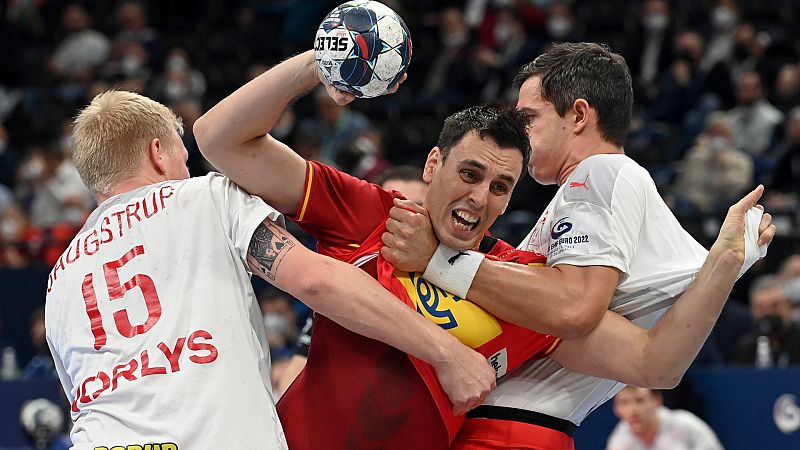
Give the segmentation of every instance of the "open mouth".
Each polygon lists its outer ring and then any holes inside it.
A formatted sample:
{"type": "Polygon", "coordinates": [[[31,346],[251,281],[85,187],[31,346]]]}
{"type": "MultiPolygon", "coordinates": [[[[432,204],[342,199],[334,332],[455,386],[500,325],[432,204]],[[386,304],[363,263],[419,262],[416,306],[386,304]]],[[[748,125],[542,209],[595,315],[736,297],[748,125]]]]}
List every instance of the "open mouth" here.
{"type": "Polygon", "coordinates": [[[462,210],[453,210],[451,213],[455,226],[460,229],[466,231],[471,231],[475,229],[480,221],[480,218],[462,210]]]}

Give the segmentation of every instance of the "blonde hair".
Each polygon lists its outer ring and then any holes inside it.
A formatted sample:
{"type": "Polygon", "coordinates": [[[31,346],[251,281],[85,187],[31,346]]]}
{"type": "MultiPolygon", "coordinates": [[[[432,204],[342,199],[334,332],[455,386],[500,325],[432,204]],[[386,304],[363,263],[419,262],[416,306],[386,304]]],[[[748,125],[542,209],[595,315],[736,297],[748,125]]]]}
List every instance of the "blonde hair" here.
{"type": "Polygon", "coordinates": [[[183,135],[183,125],[181,120],[166,106],[144,96],[132,92],[111,90],[99,94],[76,116],[73,134],[74,142],[73,159],[84,182],[90,190],[96,194],[109,194],[114,185],[136,170],[152,139],[158,138],[174,151],[179,147],[173,132],[183,135]]]}

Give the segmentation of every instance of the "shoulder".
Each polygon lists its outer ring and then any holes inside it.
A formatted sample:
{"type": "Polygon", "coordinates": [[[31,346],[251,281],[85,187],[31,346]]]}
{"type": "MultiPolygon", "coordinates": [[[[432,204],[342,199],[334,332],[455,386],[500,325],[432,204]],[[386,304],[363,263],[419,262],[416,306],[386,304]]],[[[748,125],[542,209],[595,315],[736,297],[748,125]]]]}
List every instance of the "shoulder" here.
{"type": "Polygon", "coordinates": [[[603,154],[589,157],[580,163],[566,181],[563,191],[564,201],[585,201],[609,209],[618,195],[630,195],[629,191],[635,192],[652,185],[652,179],[647,171],[630,158],[623,154],[603,154]]]}

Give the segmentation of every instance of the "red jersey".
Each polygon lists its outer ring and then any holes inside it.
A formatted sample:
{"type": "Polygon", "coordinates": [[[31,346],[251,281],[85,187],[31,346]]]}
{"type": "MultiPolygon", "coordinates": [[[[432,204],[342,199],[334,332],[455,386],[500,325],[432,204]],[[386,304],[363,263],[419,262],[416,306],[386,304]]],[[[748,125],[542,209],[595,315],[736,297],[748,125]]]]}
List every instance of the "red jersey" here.
{"type": "MultiPolygon", "coordinates": [[[[354,333],[317,313],[306,366],[278,403],[278,410],[290,448],[300,450],[370,448],[395,449],[447,449],[465,418],[452,415],[452,404],[439,384],[432,366],[383,343],[354,333]]],[[[430,284],[418,274],[398,271],[380,256],[381,238],[394,198],[401,196],[396,192],[389,192],[318,162],[308,162],[304,197],[293,220],[302,228],[317,238],[319,253],[357,265],[374,277],[398,298],[488,358],[499,377],[512,370],[528,359],[545,357],[555,349],[561,340],[516,326],[494,317],[476,305],[430,284]]],[[[481,250],[489,257],[526,264],[544,264],[544,258],[533,253],[520,251],[497,239],[489,238],[482,241],[481,250]]]]}

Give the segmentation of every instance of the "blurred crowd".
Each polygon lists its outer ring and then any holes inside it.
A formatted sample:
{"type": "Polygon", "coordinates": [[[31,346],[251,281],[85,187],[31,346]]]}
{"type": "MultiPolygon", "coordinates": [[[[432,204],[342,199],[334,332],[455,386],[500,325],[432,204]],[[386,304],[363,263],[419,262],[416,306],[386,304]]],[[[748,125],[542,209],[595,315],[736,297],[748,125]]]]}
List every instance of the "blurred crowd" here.
{"type": "MultiPolygon", "coordinates": [[[[384,0],[404,18],[411,31],[414,51],[408,80],[396,95],[338,106],[321,90],[296,102],[271,132],[306,157],[324,161],[372,182],[391,166],[421,163],[435,141],[443,118],[464,106],[493,101],[516,101],[512,80],[517,69],[553,41],[602,41],[625,56],[634,78],[636,106],[626,152],[652,173],[664,198],[699,241],[707,243],[729,204],[758,182],[767,185],[766,207],[776,215],[782,244],[755,273],[757,277],[729,303],[697,364],[743,364],[767,367],[800,363],[800,230],[798,226],[800,161],[800,67],[799,0],[639,0],[478,0],[429,2],[384,0]]],[[[191,132],[194,121],[215,102],[283,58],[310,48],[319,22],[339,0],[301,0],[101,1],[9,0],[0,5],[0,268],[50,267],[96,205],[70,159],[72,118],[97,93],[113,88],[140,92],[170,106],[184,120],[191,175],[197,176],[213,170],[199,152],[191,132]]],[[[280,291],[265,289],[260,300],[276,359],[289,356],[308,310],[280,291]]],[[[519,188],[509,210],[492,232],[516,244],[555,192],[526,180],[519,188]]],[[[0,354],[3,378],[50,376],[39,310],[31,319],[31,338],[42,357],[18,366],[4,365],[14,355],[0,354]]]]}

